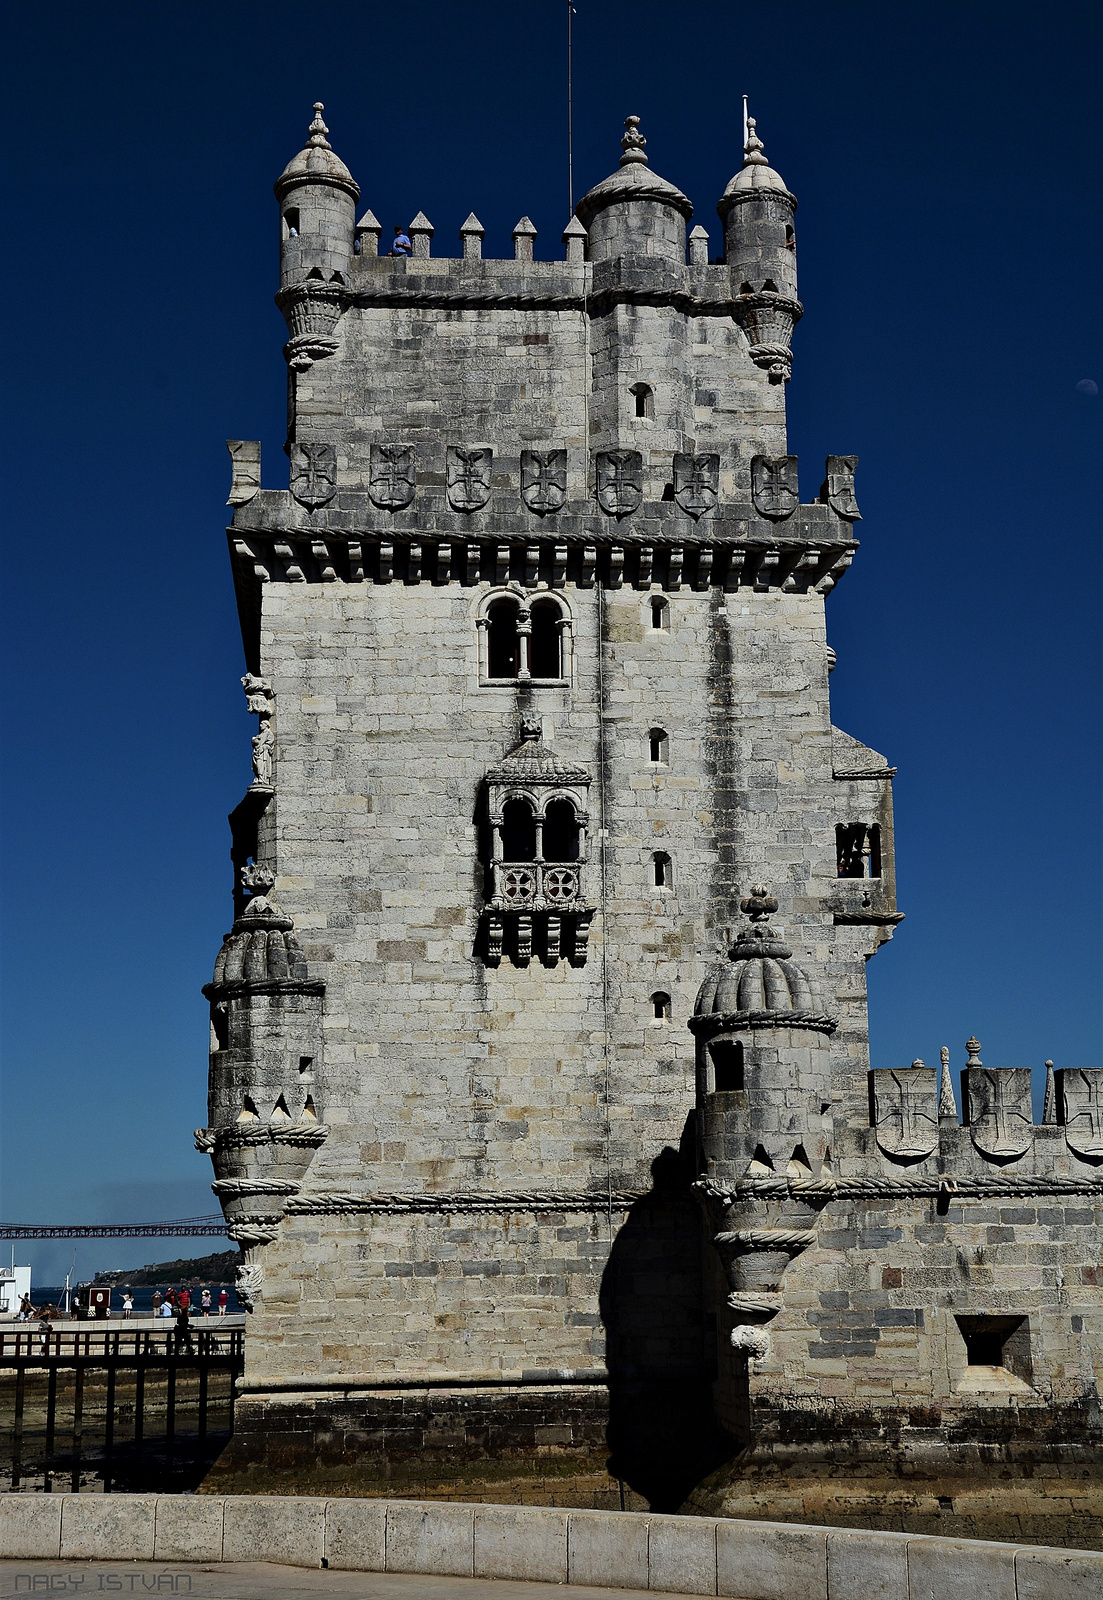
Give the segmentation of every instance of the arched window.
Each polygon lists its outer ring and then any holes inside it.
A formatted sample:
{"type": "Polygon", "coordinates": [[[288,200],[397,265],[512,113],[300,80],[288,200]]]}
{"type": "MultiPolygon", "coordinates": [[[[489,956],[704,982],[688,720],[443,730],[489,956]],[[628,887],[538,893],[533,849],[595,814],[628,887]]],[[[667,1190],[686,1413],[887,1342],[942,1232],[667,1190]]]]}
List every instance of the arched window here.
{"type": "Polygon", "coordinates": [[[518,606],[513,600],[499,599],[492,603],[488,611],[487,645],[488,653],[488,677],[493,678],[516,678],[519,672],[520,656],[518,625],[518,606]]]}
{"type": "Polygon", "coordinates": [[[671,1000],[669,994],[662,991],[656,991],[651,997],[653,1019],[660,1022],[669,1022],[671,1015],[671,1000]]]}
{"type": "Polygon", "coordinates": [[[654,886],[663,889],[670,889],[672,885],[672,879],[671,858],[667,853],[657,852],[652,855],[652,869],[654,886]]]}
{"type": "Polygon", "coordinates": [[[552,600],[535,601],[531,609],[531,633],[529,651],[531,676],[536,679],[559,679],[563,677],[561,650],[562,614],[557,604],[552,600]]]}
{"type": "Polygon", "coordinates": [[[511,680],[530,680],[540,683],[562,683],[570,676],[570,613],[565,602],[544,593],[531,601],[520,589],[488,597],[476,620],[480,638],[479,651],[481,681],[486,685],[511,680]]]}
{"type": "Polygon", "coordinates": [[[655,764],[667,764],[669,755],[669,742],[667,733],[663,728],[654,727],[649,730],[649,760],[655,764]]]}
{"type": "Polygon", "coordinates": [[[651,626],[652,630],[664,631],[669,629],[669,604],[665,598],[660,596],[653,596],[650,601],[651,626]]]}
{"type": "Polygon", "coordinates": [[[636,418],[651,418],[654,414],[654,399],[652,387],[644,383],[637,383],[631,387],[630,391],[634,400],[634,414],[636,418]]]}
{"type": "Polygon", "coordinates": [[[536,860],[536,830],[534,813],[530,804],[522,799],[513,799],[506,802],[502,815],[502,852],[504,860],[517,863],[530,862],[536,860]]]}
{"type": "Polygon", "coordinates": [[[574,807],[569,800],[561,799],[550,802],[547,807],[543,827],[543,859],[548,862],[563,863],[577,861],[579,857],[579,826],[574,807]]]}

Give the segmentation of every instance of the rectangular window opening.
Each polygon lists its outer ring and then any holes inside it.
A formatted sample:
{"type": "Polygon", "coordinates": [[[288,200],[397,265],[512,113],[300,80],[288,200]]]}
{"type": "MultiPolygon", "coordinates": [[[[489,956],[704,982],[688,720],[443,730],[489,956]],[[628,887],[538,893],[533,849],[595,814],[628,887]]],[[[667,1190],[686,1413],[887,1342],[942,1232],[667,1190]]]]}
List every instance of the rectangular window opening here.
{"type": "Polygon", "coordinates": [[[1030,1387],[1033,1379],[1028,1316],[1022,1315],[959,1315],[955,1319],[965,1347],[967,1366],[965,1381],[966,1387],[1015,1387],[1020,1384],[1030,1387]]]}

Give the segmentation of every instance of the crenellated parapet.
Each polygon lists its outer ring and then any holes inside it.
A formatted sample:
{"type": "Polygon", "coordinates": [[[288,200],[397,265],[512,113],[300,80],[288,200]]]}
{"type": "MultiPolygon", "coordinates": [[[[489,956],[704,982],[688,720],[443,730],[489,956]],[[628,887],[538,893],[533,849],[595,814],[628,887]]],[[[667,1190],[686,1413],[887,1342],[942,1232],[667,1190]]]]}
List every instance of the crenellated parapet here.
{"type": "Polygon", "coordinates": [[[961,1123],[946,1049],[939,1072],[917,1059],[909,1068],[877,1068],[870,1070],[870,1120],[882,1169],[924,1171],[929,1166],[945,1173],[949,1186],[964,1178],[988,1179],[996,1190],[1005,1179],[1045,1186],[1049,1180],[1083,1179],[1103,1185],[1103,1068],[1069,1068],[1056,1071],[1047,1063],[1047,1094],[1042,1124],[1035,1124],[1032,1107],[1032,1074],[1030,1068],[985,1066],[980,1059],[980,1042],[970,1037],[961,1078],[961,1123]]]}

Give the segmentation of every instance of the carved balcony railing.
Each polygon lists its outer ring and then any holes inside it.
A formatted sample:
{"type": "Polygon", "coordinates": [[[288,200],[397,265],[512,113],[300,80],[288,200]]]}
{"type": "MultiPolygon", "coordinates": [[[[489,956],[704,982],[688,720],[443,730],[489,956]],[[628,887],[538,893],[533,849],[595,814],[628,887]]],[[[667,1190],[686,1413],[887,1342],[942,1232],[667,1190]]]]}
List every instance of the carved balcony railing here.
{"type": "Polygon", "coordinates": [[[495,861],[493,865],[493,891],[490,904],[493,909],[503,911],[575,911],[581,909],[584,902],[581,864],[559,864],[542,862],[514,863],[495,861]]]}

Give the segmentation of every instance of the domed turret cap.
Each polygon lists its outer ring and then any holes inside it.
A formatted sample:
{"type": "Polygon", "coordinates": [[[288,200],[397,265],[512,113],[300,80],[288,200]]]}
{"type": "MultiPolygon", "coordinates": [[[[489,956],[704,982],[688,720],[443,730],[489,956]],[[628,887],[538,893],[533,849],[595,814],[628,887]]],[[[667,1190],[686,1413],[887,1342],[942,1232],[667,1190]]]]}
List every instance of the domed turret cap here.
{"type": "Polygon", "coordinates": [[[787,188],[779,173],[768,164],[763,152],[763,144],[757,135],[755,118],[748,116],[743,165],[727,186],[717,208],[721,218],[725,217],[732,206],[745,199],[755,198],[767,191],[789,200],[795,210],[796,199],[787,188]]]}
{"type": "Polygon", "coordinates": [[[695,1031],[714,1032],[726,1027],[753,1026],[808,1027],[821,1031],[832,1031],[836,1021],[825,1013],[817,984],[792,958],[792,950],[766,925],[778,902],[757,885],[740,905],[751,921],[730,948],[728,962],[711,970],[698,993],[692,1025],[695,1031]]]}
{"type": "Polygon", "coordinates": [[[282,200],[289,190],[305,183],[321,183],[342,189],[357,200],[361,192],[348,169],[332,149],[327,137],[329,131],[322,118],[323,104],[317,101],[313,108],[315,115],[309,129],[306,145],[288,164],[275,184],[276,199],[282,200]]]}
{"type": "Polygon", "coordinates": [[[630,116],[625,121],[625,133],[621,141],[623,151],[618,170],[589,190],[576,204],[575,213],[588,229],[595,216],[609,206],[634,200],[650,200],[665,205],[678,212],[688,221],[693,215],[693,204],[678,188],[649,169],[644,147],[646,141],[639,131],[640,117],[630,116]]]}
{"type": "Polygon", "coordinates": [[[291,983],[315,990],[319,984],[310,982],[304,954],[295,936],[293,919],[284,912],[270,896],[276,878],[268,868],[251,864],[242,871],[242,885],[253,893],[225,939],[217,959],[212,983],[202,991],[209,997],[230,987],[245,984],[291,983]]]}

